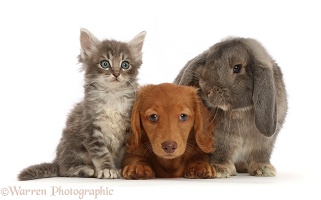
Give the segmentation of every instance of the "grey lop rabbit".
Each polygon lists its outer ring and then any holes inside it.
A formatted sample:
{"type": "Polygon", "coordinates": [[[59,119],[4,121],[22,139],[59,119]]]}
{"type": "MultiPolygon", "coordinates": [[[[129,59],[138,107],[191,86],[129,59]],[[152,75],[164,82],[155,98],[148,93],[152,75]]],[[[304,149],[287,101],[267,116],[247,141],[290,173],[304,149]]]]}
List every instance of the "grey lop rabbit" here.
{"type": "Polygon", "coordinates": [[[215,115],[216,123],[215,133],[216,137],[216,151],[211,157],[211,163],[216,169],[218,178],[222,178],[237,175],[237,172],[242,173],[248,173],[254,176],[263,176],[267,177],[276,175],[276,171],[270,160],[275,141],[285,119],[287,111],[287,96],[282,73],[279,67],[259,42],[253,39],[245,38],[228,38],[212,46],[201,54],[190,60],[180,72],[174,82],[177,84],[194,86],[199,88],[199,94],[206,105],[211,111],[215,115]]]}

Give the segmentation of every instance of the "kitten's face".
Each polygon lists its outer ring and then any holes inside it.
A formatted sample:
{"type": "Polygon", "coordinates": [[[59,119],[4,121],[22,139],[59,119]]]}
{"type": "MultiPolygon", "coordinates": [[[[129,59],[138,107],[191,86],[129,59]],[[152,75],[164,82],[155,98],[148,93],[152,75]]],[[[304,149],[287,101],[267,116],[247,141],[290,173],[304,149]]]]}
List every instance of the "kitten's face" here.
{"type": "Polygon", "coordinates": [[[83,63],[83,67],[85,71],[85,79],[86,85],[90,84],[101,89],[110,89],[125,86],[129,86],[135,82],[137,77],[138,71],[142,63],[142,53],[141,53],[145,32],[139,34],[134,39],[127,43],[111,40],[105,40],[101,42],[96,38],[87,30],[82,30],[81,35],[81,41],[82,51],[79,60],[83,63]]]}
{"type": "Polygon", "coordinates": [[[114,41],[102,41],[93,52],[87,59],[85,64],[87,67],[85,71],[86,82],[89,84],[93,83],[97,86],[104,88],[110,88],[117,87],[129,84],[134,81],[135,81],[138,73],[138,70],[141,64],[140,58],[137,62],[131,53],[127,44],[114,41]]]}

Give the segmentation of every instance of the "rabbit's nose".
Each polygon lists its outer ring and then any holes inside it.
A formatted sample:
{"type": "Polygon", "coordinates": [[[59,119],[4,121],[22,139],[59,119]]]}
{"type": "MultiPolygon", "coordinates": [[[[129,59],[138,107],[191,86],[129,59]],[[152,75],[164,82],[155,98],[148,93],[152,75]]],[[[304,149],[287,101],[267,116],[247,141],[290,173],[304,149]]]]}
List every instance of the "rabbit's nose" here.
{"type": "Polygon", "coordinates": [[[206,92],[206,96],[209,97],[213,97],[214,94],[212,90],[210,90],[206,92]]]}

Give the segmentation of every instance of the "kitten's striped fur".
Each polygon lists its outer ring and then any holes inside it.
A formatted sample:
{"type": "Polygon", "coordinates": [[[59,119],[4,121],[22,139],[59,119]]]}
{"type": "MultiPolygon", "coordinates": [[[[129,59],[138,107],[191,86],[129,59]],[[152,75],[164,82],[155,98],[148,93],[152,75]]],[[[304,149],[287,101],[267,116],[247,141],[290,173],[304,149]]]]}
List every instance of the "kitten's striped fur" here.
{"type": "Polygon", "coordinates": [[[80,39],[81,47],[81,52],[79,59],[85,73],[84,99],[74,107],[69,116],[59,144],[57,148],[56,157],[52,163],[44,163],[31,166],[23,170],[18,176],[18,180],[27,180],[57,176],[70,177],[120,178],[120,169],[125,151],[125,140],[130,128],[130,116],[136,93],[138,70],[142,63],[142,48],[146,32],[139,33],[134,39],[127,43],[111,40],[106,40],[100,41],[86,29],[81,29],[80,39]],[[103,68],[100,63],[103,61],[108,61],[111,66],[107,68],[103,68]],[[122,69],[123,62],[127,62],[122,69]]]}

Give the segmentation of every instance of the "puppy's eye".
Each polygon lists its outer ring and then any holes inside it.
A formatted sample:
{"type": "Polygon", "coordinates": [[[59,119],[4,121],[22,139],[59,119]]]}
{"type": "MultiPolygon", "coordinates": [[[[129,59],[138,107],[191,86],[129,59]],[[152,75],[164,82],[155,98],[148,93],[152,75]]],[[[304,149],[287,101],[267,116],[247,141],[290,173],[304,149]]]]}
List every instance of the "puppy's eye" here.
{"type": "Polygon", "coordinates": [[[153,122],[157,122],[158,120],[158,116],[155,114],[153,114],[149,116],[149,120],[153,122]]]}
{"type": "Polygon", "coordinates": [[[233,73],[240,73],[242,69],[242,65],[240,64],[238,64],[234,66],[233,69],[233,73]]]}
{"type": "Polygon", "coordinates": [[[179,119],[181,122],[186,121],[188,117],[186,114],[180,114],[179,119]]]}

